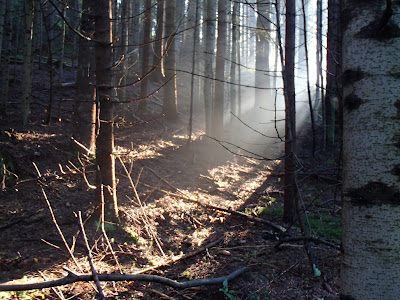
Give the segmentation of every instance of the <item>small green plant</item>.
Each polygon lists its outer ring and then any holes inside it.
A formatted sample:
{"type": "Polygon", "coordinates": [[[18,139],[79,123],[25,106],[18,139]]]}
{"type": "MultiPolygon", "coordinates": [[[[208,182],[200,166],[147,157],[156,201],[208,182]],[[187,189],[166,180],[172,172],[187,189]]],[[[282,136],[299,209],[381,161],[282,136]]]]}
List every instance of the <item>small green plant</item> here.
{"type": "Polygon", "coordinates": [[[228,281],[225,279],[223,282],[223,287],[219,289],[224,295],[225,299],[234,300],[236,300],[237,299],[235,295],[233,294],[237,293],[233,290],[229,290],[228,285],[228,281]]]}
{"type": "Polygon", "coordinates": [[[329,239],[340,240],[341,238],[341,222],[340,218],[334,217],[327,214],[321,214],[313,213],[308,215],[308,219],[310,223],[313,233],[323,238],[329,239]]]}

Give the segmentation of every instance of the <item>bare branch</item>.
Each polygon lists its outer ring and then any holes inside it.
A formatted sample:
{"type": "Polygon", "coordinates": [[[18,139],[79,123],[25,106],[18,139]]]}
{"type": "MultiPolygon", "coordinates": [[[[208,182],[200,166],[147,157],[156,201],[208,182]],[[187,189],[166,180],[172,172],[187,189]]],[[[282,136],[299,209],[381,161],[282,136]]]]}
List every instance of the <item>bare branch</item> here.
{"type": "MultiPolygon", "coordinates": [[[[222,284],[225,280],[230,281],[242,274],[248,268],[243,267],[226,276],[215,278],[207,278],[188,281],[181,283],[177,281],[156,275],[138,274],[139,275],[121,274],[98,274],[99,281],[143,281],[159,283],[177,289],[183,289],[206,285],[211,285],[222,284]]],[[[56,280],[37,283],[25,284],[21,284],[13,285],[15,284],[0,285],[0,291],[19,291],[37,289],[49,288],[69,284],[76,282],[86,282],[93,281],[93,274],[82,274],[82,275],[69,272],[66,277],[56,280]]]]}

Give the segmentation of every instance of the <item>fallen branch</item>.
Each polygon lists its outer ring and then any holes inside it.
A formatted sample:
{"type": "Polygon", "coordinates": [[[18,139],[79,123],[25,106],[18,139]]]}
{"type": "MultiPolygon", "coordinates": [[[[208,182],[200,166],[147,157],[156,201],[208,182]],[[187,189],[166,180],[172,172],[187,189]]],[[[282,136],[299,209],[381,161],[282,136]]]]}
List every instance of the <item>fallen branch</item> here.
{"type": "MultiPolygon", "coordinates": [[[[226,276],[215,278],[200,279],[188,281],[181,283],[171,279],[156,275],[138,274],[139,275],[119,274],[98,274],[98,281],[143,281],[159,283],[177,289],[183,289],[200,286],[222,284],[225,280],[230,281],[242,274],[247,268],[243,268],[239,269],[226,276]]],[[[0,291],[20,291],[38,289],[48,288],[79,282],[86,282],[93,281],[94,279],[92,274],[75,274],[70,271],[66,277],[56,280],[37,283],[25,284],[15,284],[0,285],[0,291]]]]}
{"type": "Polygon", "coordinates": [[[341,247],[338,245],[322,239],[316,237],[308,236],[301,236],[297,237],[293,237],[281,239],[277,244],[276,242],[275,248],[281,247],[280,246],[284,243],[302,241],[306,241],[311,242],[315,244],[323,244],[327,246],[329,246],[336,249],[337,250],[341,250],[341,247]]]}

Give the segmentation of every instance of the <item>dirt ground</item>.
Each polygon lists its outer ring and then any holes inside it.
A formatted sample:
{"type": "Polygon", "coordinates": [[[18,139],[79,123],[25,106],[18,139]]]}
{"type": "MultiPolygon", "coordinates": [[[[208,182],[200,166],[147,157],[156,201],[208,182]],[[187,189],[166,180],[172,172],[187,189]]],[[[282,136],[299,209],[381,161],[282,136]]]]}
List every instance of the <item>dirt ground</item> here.
{"type": "MultiPolygon", "coordinates": [[[[244,273],[229,282],[225,288],[221,284],[177,290],[158,283],[142,281],[103,282],[103,291],[111,299],[338,299],[340,254],[338,249],[317,239],[312,242],[294,239],[303,236],[298,225],[289,226],[282,223],[283,199],[283,163],[279,160],[265,161],[247,157],[230,153],[219,144],[203,136],[201,130],[195,130],[193,143],[187,143],[187,107],[181,107],[181,121],[174,125],[166,123],[160,115],[160,107],[155,103],[149,103],[147,111],[139,117],[150,122],[122,123],[115,130],[115,142],[121,161],[117,158],[118,197],[120,212],[120,224],[105,224],[106,235],[102,234],[96,214],[100,206],[94,199],[94,192],[87,183],[94,183],[94,162],[71,151],[70,133],[72,101],[63,101],[56,119],[49,125],[43,125],[48,90],[45,71],[35,70],[31,122],[28,128],[19,126],[18,104],[10,104],[10,109],[0,120],[0,151],[8,169],[19,176],[7,175],[7,186],[0,194],[0,283],[16,283],[39,282],[64,277],[69,269],[76,273],[91,273],[77,216],[81,210],[95,266],[98,273],[150,274],[162,276],[181,282],[190,280],[225,276],[246,266],[244,273]],[[255,219],[214,209],[209,205],[258,217],[288,229],[285,233],[255,219]],[[61,232],[73,255],[67,252],[61,232]],[[85,165],[86,181],[80,173],[85,165]],[[130,184],[130,176],[136,188],[130,184]]],[[[314,160],[305,146],[310,144],[307,130],[303,130],[298,144],[300,149],[298,181],[301,218],[314,237],[339,245],[340,199],[338,193],[340,182],[334,155],[319,153],[314,160]]],[[[94,284],[79,282],[52,289],[21,292],[0,292],[0,299],[95,299],[94,284]]],[[[74,94],[73,88],[58,87],[56,93],[56,99],[72,99],[74,94]]],[[[280,150],[275,150],[264,155],[278,155],[280,150]]],[[[17,81],[12,88],[17,99],[17,81]]],[[[200,123],[201,115],[195,121],[200,123]]]]}

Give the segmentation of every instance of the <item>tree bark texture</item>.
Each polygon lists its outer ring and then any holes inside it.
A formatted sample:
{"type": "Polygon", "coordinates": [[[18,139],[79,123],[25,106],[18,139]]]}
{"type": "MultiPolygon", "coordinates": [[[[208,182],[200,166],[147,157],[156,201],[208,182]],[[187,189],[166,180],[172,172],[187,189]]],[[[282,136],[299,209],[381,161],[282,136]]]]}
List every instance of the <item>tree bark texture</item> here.
{"type": "Polygon", "coordinates": [[[170,81],[166,85],[164,89],[164,93],[163,112],[167,120],[174,122],[177,120],[177,89],[176,74],[175,41],[175,33],[176,27],[175,18],[176,4],[176,0],[171,0],[166,2],[166,19],[165,34],[167,38],[166,48],[165,51],[167,52],[165,56],[165,70],[166,80],[170,81]]]}
{"type": "Polygon", "coordinates": [[[22,93],[21,100],[21,109],[22,123],[25,127],[27,125],[30,112],[30,103],[32,83],[32,40],[33,32],[34,0],[25,0],[25,15],[24,38],[24,48],[23,71],[22,93]]]}
{"type": "Polygon", "coordinates": [[[284,221],[290,223],[294,220],[296,208],[295,203],[296,192],[295,191],[295,159],[294,155],[295,151],[296,129],[295,100],[294,70],[295,50],[295,13],[296,9],[295,0],[286,0],[286,23],[285,46],[285,66],[284,70],[285,108],[285,172],[284,180],[285,182],[284,201],[284,221]]]}
{"type": "Polygon", "coordinates": [[[223,133],[224,109],[224,97],[225,91],[224,89],[225,85],[223,81],[225,80],[225,58],[226,54],[227,22],[227,7],[226,0],[218,0],[218,34],[217,41],[216,64],[215,75],[216,79],[215,84],[213,110],[212,127],[212,133],[214,137],[220,138],[223,133]]]}
{"type": "Polygon", "coordinates": [[[343,28],[343,45],[342,76],[344,103],[343,150],[343,189],[342,234],[343,255],[341,269],[341,299],[399,299],[400,291],[400,163],[399,149],[400,145],[400,88],[398,76],[400,68],[399,52],[400,46],[400,11],[398,5],[391,7],[391,1],[382,0],[362,2],[346,0],[342,2],[343,28]]]}
{"type": "MultiPolygon", "coordinates": [[[[76,91],[77,96],[74,105],[74,110],[72,136],[78,141],[92,151],[95,151],[95,134],[96,114],[94,64],[94,44],[91,42],[81,38],[79,40],[79,49],[76,91]]],[[[80,28],[81,33],[87,36],[92,36],[94,33],[94,0],[83,0],[82,5],[82,12],[80,28]]]]}
{"type": "Polygon", "coordinates": [[[95,37],[97,41],[95,49],[95,57],[97,88],[97,93],[99,109],[98,123],[99,129],[98,135],[96,141],[96,162],[99,167],[97,179],[97,201],[101,202],[101,185],[104,186],[105,220],[115,221],[118,217],[118,209],[116,191],[115,164],[114,149],[113,116],[113,105],[112,72],[113,60],[111,44],[112,40],[111,17],[111,0],[97,0],[94,7],[95,17],[95,37]]]}

